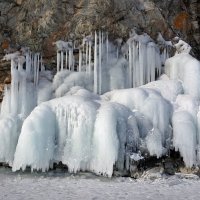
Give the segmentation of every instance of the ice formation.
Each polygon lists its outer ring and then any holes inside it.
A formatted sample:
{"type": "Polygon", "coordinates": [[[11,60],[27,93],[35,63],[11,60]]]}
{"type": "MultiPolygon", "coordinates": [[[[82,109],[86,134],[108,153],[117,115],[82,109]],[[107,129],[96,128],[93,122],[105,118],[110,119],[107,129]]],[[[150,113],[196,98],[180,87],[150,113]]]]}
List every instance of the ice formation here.
{"type": "Polygon", "coordinates": [[[145,84],[156,79],[156,76],[160,75],[162,71],[162,65],[168,57],[169,44],[163,39],[164,43],[157,45],[150,36],[145,33],[141,35],[136,34],[134,31],[130,34],[130,37],[126,44],[122,46],[122,42],[119,38],[114,45],[110,42],[108,33],[106,33],[99,31],[92,35],[86,36],[79,48],[79,57],[76,63],[73,53],[73,44],[70,42],[59,41],[55,42],[57,49],[57,71],[59,72],[65,70],[83,72],[87,74],[89,79],[93,82],[92,91],[97,94],[102,94],[110,90],[137,87],[145,84]],[[162,56],[161,46],[166,55],[162,56]],[[66,67],[62,67],[64,62],[66,63],[66,67]],[[67,63],[69,58],[69,66],[67,63]]]}
{"type": "Polygon", "coordinates": [[[113,104],[105,102],[100,103],[90,98],[77,95],[75,96],[67,95],[67,96],[43,103],[36,107],[30,115],[24,122],[16,150],[14,162],[13,166],[13,170],[25,169],[29,165],[33,171],[35,169],[44,171],[50,167],[52,163],[62,161],[62,163],[67,165],[70,172],[76,172],[81,170],[85,171],[86,170],[92,171],[98,174],[103,174],[111,177],[113,172],[113,167],[116,161],[119,168],[123,170],[124,156],[128,147],[137,148],[138,131],[134,116],[129,109],[119,104],[113,104]],[[27,147],[30,151],[26,151],[27,147]]]}
{"type": "Polygon", "coordinates": [[[176,55],[168,59],[167,60],[165,66],[165,72],[168,76],[171,79],[175,80],[179,80],[183,82],[183,87],[185,95],[186,94],[188,94],[198,99],[200,99],[200,86],[199,88],[200,82],[200,62],[194,58],[188,53],[191,49],[191,48],[188,44],[183,42],[180,40],[175,46],[178,52],[176,55]]]}
{"type": "MultiPolygon", "coordinates": [[[[53,97],[48,98],[47,91],[43,88],[46,88],[47,84],[47,77],[51,77],[48,73],[43,71],[42,57],[38,53],[34,54],[30,52],[25,52],[25,54],[20,55],[18,51],[17,53],[8,54],[3,58],[7,60],[11,60],[11,76],[12,78],[11,85],[5,85],[4,96],[1,108],[0,117],[0,124],[1,130],[0,134],[1,142],[0,160],[3,162],[8,162],[11,166],[14,158],[15,150],[21,130],[22,125],[24,120],[31,112],[41,101],[46,101],[53,97]],[[43,77],[40,80],[39,73],[43,73],[43,77]]],[[[50,93],[49,91],[50,89],[48,87],[48,94],[50,93]]]]}
{"type": "Polygon", "coordinates": [[[175,148],[175,150],[179,150],[187,167],[191,167],[195,164],[197,163],[196,151],[197,147],[197,121],[198,103],[195,99],[188,95],[178,95],[177,99],[176,100],[176,105],[177,107],[173,115],[172,121],[173,127],[173,144],[175,148]]]}
{"type": "Polygon", "coordinates": [[[119,37],[113,44],[109,39],[109,34],[99,31],[84,38],[82,43],[77,50],[72,41],[65,42],[60,40],[54,43],[57,50],[57,74],[53,77],[50,71],[45,71],[40,53],[32,54],[29,49],[4,56],[4,60],[11,60],[11,72],[12,80],[11,85],[5,85],[3,101],[1,105],[0,122],[0,162],[5,162],[12,166],[13,171],[24,170],[29,167],[33,170],[40,170],[45,171],[52,167],[54,163],[62,162],[67,165],[69,172],[88,171],[111,177],[114,170],[125,171],[130,169],[130,160],[137,155],[144,159],[148,156],[160,157],[168,154],[171,148],[179,151],[187,167],[200,164],[200,113],[199,109],[200,91],[200,63],[188,53],[192,48],[186,43],[179,39],[175,45],[177,51],[174,57],[169,58],[169,51],[172,46],[171,42],[165,41],[161,35],[154,41],[146,34],[138,35],[133,30],[126,44],[119,37]],[[164,71],[163,66],[165,62],[165,74],[161,75],[164,71]],[[78,56],[74,56],[74,52],[79,52],[78,56]]]}

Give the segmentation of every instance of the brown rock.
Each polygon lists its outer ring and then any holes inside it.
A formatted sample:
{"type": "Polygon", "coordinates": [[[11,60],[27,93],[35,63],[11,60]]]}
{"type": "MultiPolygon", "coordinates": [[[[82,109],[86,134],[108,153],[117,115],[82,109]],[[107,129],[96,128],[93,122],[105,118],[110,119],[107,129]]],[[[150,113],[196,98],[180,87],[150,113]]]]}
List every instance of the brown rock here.
{"type": "Polygon", "coordinates": [[[21,5],[23,1],[24,0],[15,0],[15,1],[17,5],[21,5]]]}
{"type": "Polygon", "coordinates": [[[5,84],[10,84],[11,82],[11,75],[9,75],[9,76],[5,78],[4,83],[5,84]]]}

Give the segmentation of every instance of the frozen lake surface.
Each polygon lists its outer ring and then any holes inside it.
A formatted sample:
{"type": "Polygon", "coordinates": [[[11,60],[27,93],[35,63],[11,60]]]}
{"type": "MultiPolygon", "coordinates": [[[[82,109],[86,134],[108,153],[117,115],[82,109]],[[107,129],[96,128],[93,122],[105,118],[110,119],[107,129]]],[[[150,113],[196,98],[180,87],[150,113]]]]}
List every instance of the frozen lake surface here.
{"type": "Polygon", "coordinates": [[[23,200],[32,199],[36,200],[73,199],[89,199],[93,200],[100,199],[114,199],[112,200],[121,199],[130,199],[143,200],[147,199],[151,200],[196,200],[200,198],[200,179],[194,175],[185,175],[177,174],[173,176],[165,177],[161,176],[158,174],[150,174],[143,178],[136,180],[129,178],[110,178],[98,177],[89,173],[85,173],[74,176],[67,173],[56,171],[45,173],[12,173],[10,169],[0,168],[0,200],[23,200]]]}

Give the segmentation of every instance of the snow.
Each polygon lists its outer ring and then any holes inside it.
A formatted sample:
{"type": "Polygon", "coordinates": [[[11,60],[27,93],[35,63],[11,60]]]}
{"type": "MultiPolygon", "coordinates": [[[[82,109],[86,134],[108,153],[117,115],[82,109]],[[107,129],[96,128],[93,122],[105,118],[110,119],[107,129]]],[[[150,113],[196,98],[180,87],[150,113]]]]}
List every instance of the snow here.
{"type": "Polygon", "coordinates": [[[128,178],[115,178],[109,179],[101,177],[97,177],[91,174],[81,173],[75,176],[67,174],[63,172],[50,172],[41,174],[37,173],[29,174],[31,173],[12,173],[8,170],[1,168],[0,171],[0,199],[7,200],[15,199],[18,200],[32,199],[34,200],[47,199],[51,200],[56,199],[92,199],[107,199],[111,200],[122,199],[132,199],[145,200],[143,199],[158,200],[162,199],[165,200],[183,200],[187,199],[198,200],[200,195],[200,189],[199,178],[195,176],[185,174],[185,175],[176,174],[175,176],[165,177],[161,176],[161,175],[156,178],[156,174],[149,174],[148,177],[136,180],[128,178]]]}

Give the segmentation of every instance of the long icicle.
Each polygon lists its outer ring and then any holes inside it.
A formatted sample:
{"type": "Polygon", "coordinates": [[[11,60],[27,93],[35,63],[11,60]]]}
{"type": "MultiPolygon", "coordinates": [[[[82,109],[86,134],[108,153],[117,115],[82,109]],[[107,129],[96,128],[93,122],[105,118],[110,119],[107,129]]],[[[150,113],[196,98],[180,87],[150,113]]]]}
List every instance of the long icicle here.
{"type": "Polygon", "coordinates": [[[89,41],[89,67],[88,65],[89,73],[90,78],[91,76],[92,71],[91,66],[91,53],[92,43],[93,42],[89,41]]]}
{"type": "Polygon", "coordinates": [[[60,54],[58,50],[57,52],[57,72],[61,71],[60,70],[60,54]]]}
{"type": "Polygon", "coordinates": [[[63,71],[64,62],[64,58],[63,51],[61,51],[61,71],[63,71]]]}
{"type": "Polygon", "coordinates": [[[99,32],[99,93],[97,94],[101,94],[101,90],[102,84],[101,86],[102,82],[102,35],[100,30],[99,32]]]}
{"type": "Polygon", "coordinates": [[[133,41],[132,46],[132,62],[133,64],[132,77],[133,78],[132,83],[133,88],[136,87],[136,54],[137,50],[136,47],[136,43],[137,42],[133,41]]]}
{"type": "Polygon", "coordinates": [[[79,67],[78,71],[81,72],[82,68],[81,70],[82,66],[82,52],[80,48],[79,51],[79,67]]]}
{"type": "Polygon", "coordinates": [[[89,69],[88,71],[88,42],[86,40],[86,62],[85,60],[86,71],[88,74],[89,69]]]}
{"type": "Polygon", "coordinates": [[[106,63],[108,63],[108,59],[109,45],[108,34],[107,32],[106,39],[106,63]]]}
{"type": "Polygon", "coordinates": [[[71,66],[72,68],[71,63],[72,63],[71,58],[71,48],[69,51],[69,71],[71,71],[71,66]]]}
{"type": "Polygon", "coordinates": [[[132,86],[132,78],[133,80],[132,75],[132,69],[133,65],[132,60],[132,50],[131,45],[132,45],[130,42],[129,47],[129,85],[130,89],[132,86]]]}
{"type": "Polygon", "coordinates": [[[98,63],[97,56],[97,34],[95,30],[95,38],[94,53],[94,93],[96,93],[97,95],[98,91],[98,65],[97,61],[98,63]]]}

